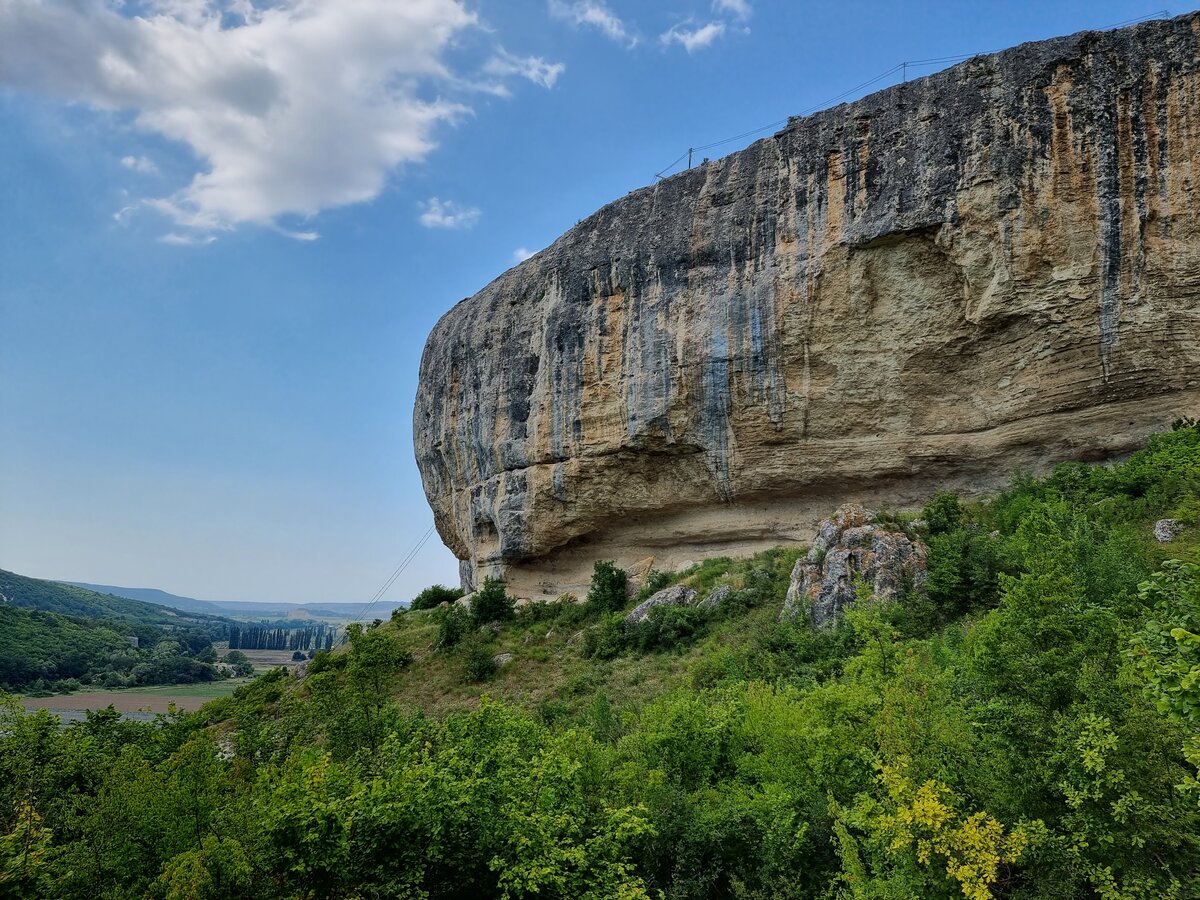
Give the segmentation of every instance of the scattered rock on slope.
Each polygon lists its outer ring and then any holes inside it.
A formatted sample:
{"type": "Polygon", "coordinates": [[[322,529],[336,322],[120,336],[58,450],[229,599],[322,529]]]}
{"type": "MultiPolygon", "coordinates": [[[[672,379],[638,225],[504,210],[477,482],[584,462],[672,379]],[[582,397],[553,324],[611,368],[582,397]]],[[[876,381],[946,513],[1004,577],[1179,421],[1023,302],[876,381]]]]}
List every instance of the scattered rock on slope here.
{"type": "Polygon", "coordinates": [[[1182,527],[1180,521],[1173,519],[1165,518],[1157,521],[1154,526],[1154,535],[1157,541],[1161,543],[1168,543],[1174,540],[1182,527]]]}
{"type": "Polygon", "coordinates": [[[636,624],[648,618],[652,609],[658,606],[683,606],[691,604],[698,596],[695,590],[680,584],[676,584],[659,591],[652,595],[627,614],[624,621],[626,625],[636,624]]]}
{"type": "Polygon", "coordinates": [[[729,585],[721,585],[709,593],[698,605],[700,609],[716,609],[727,599],[732,595],[734,589],[729,585]]]}
{"type": "Polygon", "coordinates": [[[838,509],[834,516],[823,521],[806,557],[796,562],[780,619],[792,619],[808,610],[813,626],[822,627],[835,621],[843,609],[856,600],[856,582],[863,581],[870,585],[875,596],[887,600],[896,599],[904,582],[910,579],[914,587],[920,587],[926,573],[927,548],[923,543],[911,540],[907,535],[870,522],[870,513],[860,506],[849,505],[838,509]]]}

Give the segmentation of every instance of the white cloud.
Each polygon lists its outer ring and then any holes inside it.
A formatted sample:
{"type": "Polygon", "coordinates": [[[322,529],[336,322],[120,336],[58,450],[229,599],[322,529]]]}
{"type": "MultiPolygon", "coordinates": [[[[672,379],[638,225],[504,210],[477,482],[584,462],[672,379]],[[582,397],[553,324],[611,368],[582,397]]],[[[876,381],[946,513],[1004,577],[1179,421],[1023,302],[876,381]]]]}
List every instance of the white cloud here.
{"type": "Polygon", "coordinates": [[[511,54],[502,47],[498,47],[496,53],[484,64],[483,71],[487,74],[500,77],[511,76],[519,76],[546,88],[552,88],[559,77],[565,69],[565,65],[561,63],[549,63],[539,56],[519,57],[511,54]]]}
{"type": "Polygon", "coordinates": [[[482,213],[480,209],[461,205],[451,200],[444,201],[435,196],[419,205],[423,210],[419,218],[420,225],[429,228],[468,229],[477,223],[482,213]]]}
{"type": "Polygon", "coordinates": [[[129,155],[122,158],[120,162],[126,168],[139,173],[148,174],[153,174],[158,172],[156,164],[150,159],[144,156],[133,156],[129,155]]]}
{"type": "Polygon", "coordinates": [[[689,23],[681,23],[674,26],[667,31],[660,35],[660,41],[667,46],[677,43],[684,47],[689,53],[708,47],[718,38],[724,34],[726,26],[723,22],[710,22],[702,26],[691,27],[689,23]]]}
{"type": "Polygon", "coordinates": [[[601,0],[549,0],[550,15],[568,22],[577,27],[590,27],[598,29],[609,38],[632,48],[638,43],[638,39],[618,16],[601,0]]]}
{"type": "Polygon", "coordinates": [[[534,251],[531,251],[522,246],[513,251],[513,260],[518,263],[530,258],[534,255],[534,251]]]}
{"type": "MultiPolygon", "coordinates": [[[[146,0],[136,18],[120,14],[121,3],[0,0],[0,33],[4,33],[4,51],[0,56],[0,86],[39,91],[111,111],[133,111],[137,127],[188,146],[198,161],[192,182],[168,196],[145,199],[136,205],[169,215],[178,230],[165,238],[175,244],[183,231],[210,234],[245,222],[274,226],[285,216],[311,217],[321,210],[374,199],[397,167],[422,160],[435,147],[435,129],[470,112],[463,104],[442,94],[463,88],[444,60],[446,52],[462,32],[480,28],[477,16],[459,0],[146,0]]],[[[509,67],[498,76],[518,75],[550,86],[562,71],[561,65],[497,53],[495,58],[509,67]]],[[[291,232],[292,236],[310,240],[315,231],[291,232]]],[[[139,156],[125,166],[139,172],[139,156]]]]}
{"type": "Polygon", "coordinates": [[[749,0],[713,0],[713,8],[719,13],[729,13],[742,20],[750,18],[752,11],[749,0]]]}
{"type": "Polygon", "coordinates": [[[277,226],[276,230],[281,234],[292,239],[304,242],[309,242],[317,240],[320,236],[318,232],[312,231],[298,231],[285,229],[277,226]]]}
{"type": "Polygon", "coordinates": [[[159,240],[164,243],[180,246],[204,246],[213,242],[217,239],[210,234],[183,234],[175,232],[171,232],[161,236],[159,240]]]}

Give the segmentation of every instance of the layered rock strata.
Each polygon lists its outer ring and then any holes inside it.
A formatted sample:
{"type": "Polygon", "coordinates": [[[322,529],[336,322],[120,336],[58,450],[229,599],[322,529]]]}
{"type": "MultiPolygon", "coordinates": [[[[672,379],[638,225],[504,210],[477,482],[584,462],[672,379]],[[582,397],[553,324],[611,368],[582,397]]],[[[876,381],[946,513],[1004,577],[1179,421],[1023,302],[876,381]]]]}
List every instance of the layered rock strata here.
{"type": "Polygon", "coordinates": [[[935,489],[986,490],[1001,484],[1014,467],[1039,470],[1058,460],[1104,458],[1126,452],[1175,415],[1200,413],[1200,80],[1197,63],[1200,15],[1018,46],[799,120],[747,149],[643,188],[604,208],[446,314],[426,343],[413,421],[417,459],[441,538],[462,561],[465,584],[495,573],[525,596],[582,590],[598,557],[629,565],[651,554],[663,570],[716,553],[737,554],[812,537],[815,521],[847,498],[872,505],[917,503],[935,489]]]}

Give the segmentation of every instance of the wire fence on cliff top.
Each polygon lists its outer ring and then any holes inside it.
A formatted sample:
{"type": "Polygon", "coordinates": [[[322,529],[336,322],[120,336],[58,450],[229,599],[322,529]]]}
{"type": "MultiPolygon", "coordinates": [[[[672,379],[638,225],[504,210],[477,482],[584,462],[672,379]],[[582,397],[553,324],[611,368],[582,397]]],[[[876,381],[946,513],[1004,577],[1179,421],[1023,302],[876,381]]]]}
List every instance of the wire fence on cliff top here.
{"type": "MultiPolygon", "coordinates": [[[[901,61],[870,79],[790,116],[735,135],[701,145],[688,148],[669,164],[655,174],[655,179],[660,180],[672,173],[682,163],[687,162],[682,171],[692,168],[694,157],[707,151],[785,126],[791,118],[807,116],[854,96],[859,92],[899,73],[901,83],[907,81],[909,69],[925,69],[929,67],[958,63],[977,56],[991,54],[999,51],[980,51],[972,53],[925,59],[901,61]]],[[[1153,13],[1104,26],[1093,30],[1104,31],[1151,20],[1171,17],[1169,10],[1164,9],[1153,13]]]]}

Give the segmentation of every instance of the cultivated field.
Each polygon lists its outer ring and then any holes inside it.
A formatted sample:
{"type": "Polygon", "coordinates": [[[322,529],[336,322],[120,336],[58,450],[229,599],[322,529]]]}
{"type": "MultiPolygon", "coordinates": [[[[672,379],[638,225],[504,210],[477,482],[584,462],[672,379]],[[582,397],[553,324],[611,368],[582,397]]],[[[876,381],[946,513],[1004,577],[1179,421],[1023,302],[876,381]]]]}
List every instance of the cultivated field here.
{"type": "Polygon", "coordinates": [[[235,679],[188,685],[166,685],[115,690],[92,690],[35,698],[21,698],[21,704],[27,709],[49,709],[56,712],[74,712],[78,715],[63,717],[70,719],[82,718],[83,711],[104,709],[110,705],[123,713],[167,713],[172,702],[179,710],[194,711],[210,700],[230,695],[235,689],[250,679],[235,679]]]}

